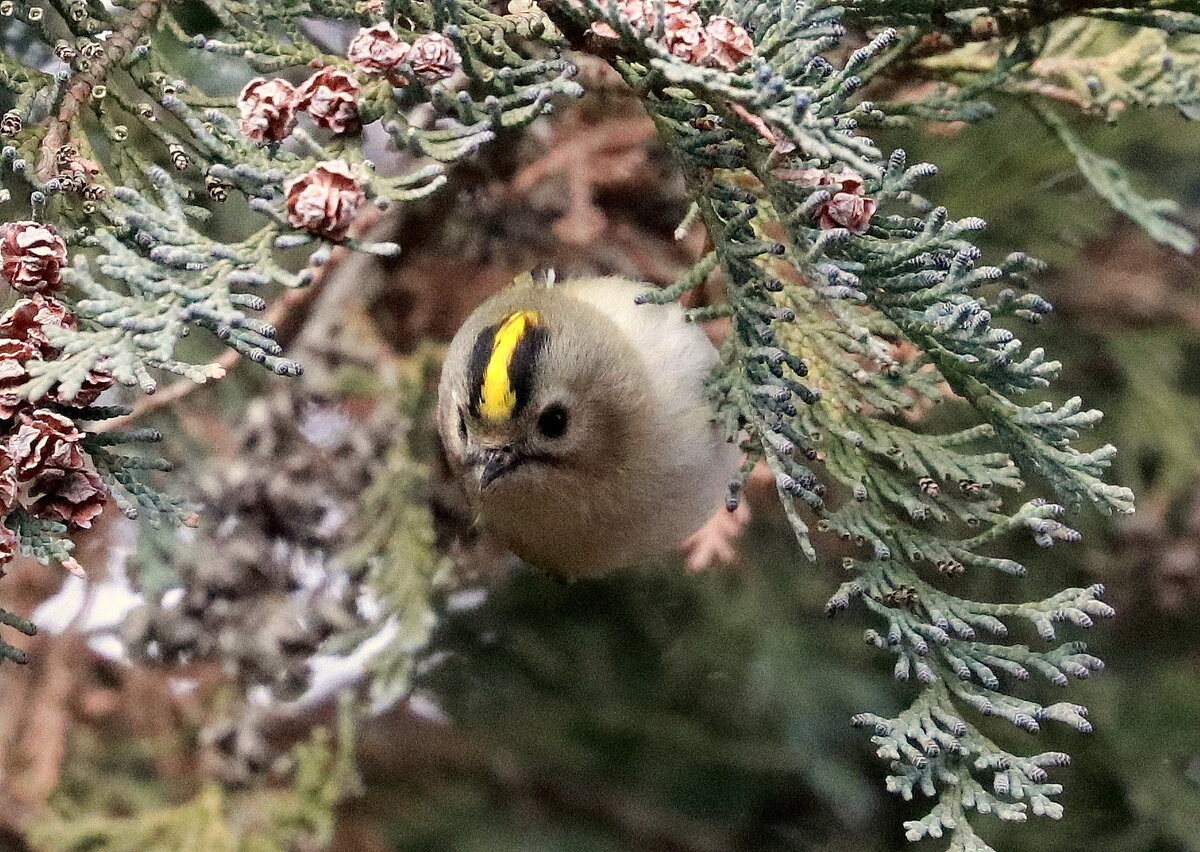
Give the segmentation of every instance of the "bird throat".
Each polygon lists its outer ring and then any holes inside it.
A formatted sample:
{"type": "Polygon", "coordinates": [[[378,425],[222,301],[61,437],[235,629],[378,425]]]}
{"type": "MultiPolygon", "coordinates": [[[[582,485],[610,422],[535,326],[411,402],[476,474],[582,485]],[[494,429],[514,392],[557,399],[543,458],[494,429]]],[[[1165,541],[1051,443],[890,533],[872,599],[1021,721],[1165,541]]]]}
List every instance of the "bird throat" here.
{"type": "Polygon", "coordinates": [[[475,341],[469,365],[469,381],[473,392],[470,404],[471,413],[488,420],[499,421],[512,419],[528,401],[532,391],[534,375],[545,338],[540,313],[530,310],[515,311],[482,331],[475,341]]]}

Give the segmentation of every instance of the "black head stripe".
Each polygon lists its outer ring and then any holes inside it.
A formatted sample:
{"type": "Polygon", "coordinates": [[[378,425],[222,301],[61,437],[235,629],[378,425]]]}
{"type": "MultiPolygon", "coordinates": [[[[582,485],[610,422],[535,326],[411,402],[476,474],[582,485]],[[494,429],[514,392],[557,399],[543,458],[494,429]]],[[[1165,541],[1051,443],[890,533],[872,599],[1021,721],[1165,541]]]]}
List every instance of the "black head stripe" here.
{"type": "Polygon", "coordinates": [[[539,362],[547,341],[546,330],[540,326],[533,326],[528,329],[518,344],[514,352],[509,371],[510,379],[516,398],[513,416],[519,414],[528,403],[533,395],[534,385],[539,362]]]}
{"type": "Polygon", "coordinates": [[[481,400],[481,393],[485,372],[492,354],[496,334],[500,327],[500,322],[487,327],[480,332],[475,341],[468,363],[468,387],[470,391],[468,410],[472,416],[478,416],[478,411],[481,400]]]}

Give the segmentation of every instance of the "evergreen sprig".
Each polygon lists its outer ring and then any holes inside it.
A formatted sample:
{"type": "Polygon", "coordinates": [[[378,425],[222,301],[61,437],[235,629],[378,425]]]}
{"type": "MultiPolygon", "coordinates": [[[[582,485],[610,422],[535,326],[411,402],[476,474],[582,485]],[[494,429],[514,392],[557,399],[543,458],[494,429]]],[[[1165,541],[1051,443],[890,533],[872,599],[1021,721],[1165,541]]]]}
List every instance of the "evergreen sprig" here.
{"type": "MultiPolygon", "coordinates": [[[[260,292],[303,286],[312,272],[297,273],[288,252],[326,236],[360,251],[394,255],[398,246],[296,228],[285,193],[288,181],[310,175],[319,162],[342,158],[362,199],[381,207],[425,197],[447,184],[447,166],[471,156],[481,145],[529,124],[548,109],[551,96],[580,94],[570,62],[544,47],[561,41],[544,16],[532,5],[499,15],[480,4],[408,8],[406,38],[434,31],[449,39],[472,86],[451,88],[402,65],[401,76],[366,80],[356,106],[358,124],[379,123],[405,158],[400,174],[379,175],[356,139],[299,127],[287,143],[256,144],[239,124],[236,102],[188,78],[186,64],[200,51],[232,59],[238,69],[276,74],[314,64],[347,70],[350,62],[317,46],[306,27],[313,16],[369,23],[371,16],[354,4],[241,3],[216,1],[204,5],[221,24],[218,35],[191,34],[165,1],[153,0],[106,7],[72,2],[6,3],[0,11],[0,36],[14,51],[0,55],[0,89],[8,97],[0,128],[0,170],[14,219],[50,222],[64,238],[72,265],[62,271],[73,322],[44,330],[56,357],[28,362],[23,395],[39,401],[52,391],[68,400],[97,374],[151,394],[164,370],[200,383],[222,377],[227,369],[219,363],[198,364],[179,358],[180,341],[199,328],[242,356],[284,376],[296,376],[302,366],[284,355],[273,325],[255,315],[268,305],[260,292]],[[245,206],[231,235],[227,216],[214,228],[213,213],[223,204],[245,206]]],[[[93,434],[89,441],[95,468],[127,516],[146,509],[152,518],[180,519],[179,500],[160,494],[143,475],[164,465],[101,448],[93,434]]],[[[70,528],[14,513],[10,525],[20,532],[22,550],[48,562],[70,559],[70,528]]]]}
{"type": "MultiPolygon", "coordinates": [[[[1186,115],[1196,114],[1198,12],[1190,0],[1164,0],[1133,9],[1106,2],[1050,4],[853,0],[842,7],[823,0],[701,0],[694,21],[669,21],[667,1],[559,0],[512,4],[502,13],[477,0],[380,0],[371,3],[207,0],[217,31],[196,35],[160,0],[129,2],[126,8],[59,0],[48,4],[18,3],[3,36],[7,43],[45,46],[0,58],[0,86],[10,95],[0,162],[21,217],[54,220],[72,248],[77,326],[50,333],[62,357],[34,364],[27,394],[78,389],[95,368],[150,392],[161,369],[203,382],[219,372],[178,359],[178,341],[196,327],[281,375],[299,371],[254,312],[266,306],[254,289],[305,284],[285,253],[321,237],[385,255],[398,246],[357,241],[334,229],[296,229],[287,188],[331,159],[346,166],[344,178],[380,207],[422,198],[446,185],[449,167],[539,118],[559,96],[579,94],[567,45],[605,57],[638,95],[678,163],[713,248],[689,272],[649,301],[677,298],[721,270],[729,298],[691,315],[732,319],[711,388],[719,417],[748,453],[730,505],[756,462],[767,465],[803,552],[815,556],[814,527],[854,543],[847,580],[828,601],[831,614],[860,602],[878,621],[866,640],[892,655],[897,679],[916,682],[911,705],[893,718],[856,715],[891,768],[889,790],[935,798],[928,815],[907,825],[909,838],[949,836],[952,849],[987,849],[966,818],[972,810],[1011,820],[1062,813],[1046,769],[1067,761],[1058,751],[1022,757],[983,735],[979,717],[996,717],[1033,734],[1048,720],[1089,731],[1084,707],[1028,700],[1020,683],[1037,675],[1059,686],[1101,667],[1074,638],[1056,646],[1057,623],[1081,629],[1112,613],[1097,585],[1018,604],[979,602],[954,593],[955,578],[971,569],[1020,576],[1026,568],[1003,551],[1018,534],[1045,546],[1078,540],[1063,511],[1087,504],[1107,513],[1132,511],[1130,491],[1102,481],[1114,449],[1081,450],[1072,443],[1101,416],[1074,398],[1059,406],[1037,399],[1060,369],[1041,349],[1025,350],[1011,321],[1038,322],[1052,307],[1026,288],[1041,265],[1021,253],[987,264],[974,241],[985,222],[930,204],[917,190],[936,168],[881,149],[861,128],[930,120],[984,121],[998,92],[1027,101],[1067,146],[1099,193],[1170,245],[1190,249],[1191,236],[1164,217],[1166,205],[1141,199],[1119,167],[1089,151],[1045,98],[1112,115],[1117,104],[1173,105],[1186,115]],[[231,99],[189,83],[180,57],[199,50],[280,79],[313,66],[349,73],[351,63],[315,37],[311,22],[324,17],[366,26],[385,19],[405,42],[433,33],[452,44],[463,83],[436,82],[408,60],[361,84],[357,118],[380,127],[404,156],[398,175],[379,175],[354,135],[303,128],[257,145],[240,128],[231,99]],[[701,54],[698,27],[719,17],[752,46],[714,63],[701,54]],[[258,218],[244,234],[216,236],[208,217],[227,199],[258,218]],[[941,433],[921,424],[929,404],[952,399],[971,424],[941,433]],[[1118,27],[1137,27],[1142,52],[1110,48],[1118,27]],[[906,75],[934,77],[933,93],[905,91],[906,75]],[[842,47],[847,28],[864,37],[853,51],[842,47]],[[1023,622],[1043,644],[1019,642],[1023,622]]],[[[403,658],[425,634],[425,609],[412,590],[429,591],[437,564],[418,496],[421,468],[398,450],[367,502],[399,492],[380,534],[350,561],[370,575],[385,555],[413,565],[413,583],[377,575],[382,600],[400,616],[418,616],[385,666],[385,693],[394,694],[408,677],[403,658]]],[[[7,519],[26,550],[52,560],[69,558],[63,528],[18,510],[7,519]]],[[[135,482],[131,471],[156,467],[89,440],[99,470],[151,509],[168,505],[135,482]]]]}
{"type": "MultiPolygon", "coordinates": [[[[1040,264],[1019,253],[985,266],[972,238],[986,223],[976,218],[954,219],[916,194],[917,182],[935,171],[929,164],[909,166],[903,150],[886,156],[856,128],[860,118],[886,124],[885,109],[852,96],[862,86],[858,73],[887,56],[902,34],[887,28],[837,67],[825,59],[840,37],[839,10],[820,2],[778,4],[728,2],[712,9],[752,31],[756,53],[732,71],[698,67],[666,54],[650,32],[636,30],[612,8],[586,0],[559,13],[578,30],[603,20],[623,37],[617,67],[639,93],[678,157],[728,283],[728,303],[697,315],[727,314],[734,321],[712,389],[730,433],[743,435],[749,459],[766,462],[802,547],[811,556],[810,523],[857,543],[864,555],[845,559],[855,578],[841,586],[827,605],[832,615],[859,599],[883,626],[866,632],[868,642],[895,655],[895,677],[918,685],[912,705],[893,720],[861,713],[854,724],[874,727],[878,754],[892,766],[888,788],[908,799],[918,792],[936,800],[927,817],[906,824],[909,839],[949,836],[951,849],[988,849],[965,818],[973,810],[1009,820],[1062,815],[1045,768],[1068,761],[1057,751],[1023,759],[981,734],[978,716],[999,717],[1032,734],[1051,719],[1087,732],[1086,708],[1070,703],[1043,705],[1021,696],[1018,684],[1036,674],[1059,686],[1103,667],[1077,640],[1043,648],[1015,643],[1009,633],[1023,620],[1047,643],[1055,642],[1055,621],[1085,628],[1112,614],[1099,586],[1066,590],[1044,601],[1000,605],[968,600],[952,593],[954,577],[979,568],[1020,576],[1025,566],[995,552],[1012,533],[1030,534],[1042,547],[1080,538],[1061,519],[1065,509],[1041,498],[1014,500],[1043,481],[1068,507],[1088,504],[1107,512],[1132,512],[1132,493],[1101,481],[1114,448],[1080,451],[1070,442],[1100,418],[1074,398],[1062,406],[1017,401],[1048,386],[1060,368],[1040,348],[1026,352],[1004,319],[1040,320],[1051,307],[1025,289],[1040,264]],[[911,427],[925,403],[952,396],[971,407],[978,425],[942,435],[911,427]],[[853,228],[821,217],[838,192],[869,197],[882,212],[853,228]]],[[[662,295],[677,296],[699,283],[715,260],[710,256],[662,295]]]]}

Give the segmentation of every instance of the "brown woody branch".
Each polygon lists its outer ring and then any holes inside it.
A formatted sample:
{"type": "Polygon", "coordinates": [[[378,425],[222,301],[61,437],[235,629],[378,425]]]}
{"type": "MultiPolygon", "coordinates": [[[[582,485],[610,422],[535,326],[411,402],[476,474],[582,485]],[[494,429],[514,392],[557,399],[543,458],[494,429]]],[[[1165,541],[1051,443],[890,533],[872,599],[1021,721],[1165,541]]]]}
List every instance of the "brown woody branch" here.
{"type": "Polygon", "coordinates": [[[50,180],[55,174],[55,154],[69,139],[72,126],[94,89],[105,80],[110,70],[122,60],[156,19],[163,0],[143,0],[133,11],[127,21],[105,41],[103,50],[86,70],[77,72],[68,82],[57,114],[49,123],[41,144],[36,169],[37,177],[44,182],[50,180]]]}

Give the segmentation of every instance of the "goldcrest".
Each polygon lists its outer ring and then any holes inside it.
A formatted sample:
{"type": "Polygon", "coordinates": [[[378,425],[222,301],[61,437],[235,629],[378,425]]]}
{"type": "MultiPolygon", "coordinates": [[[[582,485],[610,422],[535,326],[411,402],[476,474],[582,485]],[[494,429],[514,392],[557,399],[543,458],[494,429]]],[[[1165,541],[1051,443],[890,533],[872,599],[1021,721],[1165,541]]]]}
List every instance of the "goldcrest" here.
{"type": "Polygon", "coordinates": [[[634,298],[650,286],[617,278],[596,278],[550,285],[518,284],[481,304],[453,337],[443,368],[439,389],[438,425],[452,468],[462,479],[482,525],[512,552],[533,565],[564,578],[591,577],[668,552],[724,505],[728,484],[739,464],[740,452],[717,428],[703,382],[719,357],[702,330],[686,321],[680,305],[638,305],[634,298]]]}

